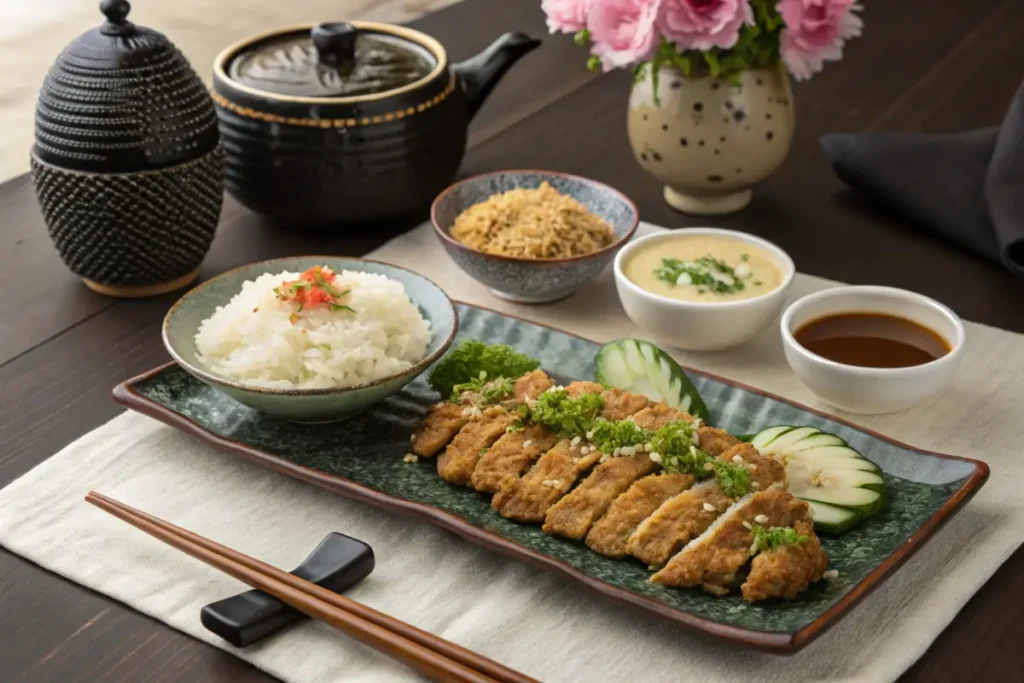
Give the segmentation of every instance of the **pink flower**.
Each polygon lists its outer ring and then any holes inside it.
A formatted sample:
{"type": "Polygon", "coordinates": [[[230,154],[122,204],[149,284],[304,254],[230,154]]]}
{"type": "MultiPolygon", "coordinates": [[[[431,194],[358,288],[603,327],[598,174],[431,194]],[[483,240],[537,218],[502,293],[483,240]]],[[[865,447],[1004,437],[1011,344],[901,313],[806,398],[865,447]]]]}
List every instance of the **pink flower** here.
{"type": "Polygon", "coordinates": [[[593,44],[592,53],[600,58],[605,71],[645,61],[652,58],[658,46],[659,36],[656,26],[663,0],[596,0],[590,10],[587,22],[593,44]]]}
{"type": "Polygon", "coordinates": [[[541,7],[547,17],[546,21],[550,32],[575,33],[586,28],[588,11],[594,0],[542,0],[541,7]]]}
{"type": "Polygon", "coordinates": [[[780,52],[782,60],[796,80],[805,80],[822,69],[824,61],[836,61],[841,59],[843,46],[846,39],[860,35],[864,23],[852,10],[859,9],[854,0],[779,0],[777,7],[785,23],[781,36],[780,52]]]}
{"type": "Polygon", "coordinates": [[[664,8],[661,29],[665,37],[675,43],[682,49],[706,50],[716,47],[725,49],[733,47],[738,40],[740,28],[743,24],[754,25],[753,13],[748,0],[664,0],[664,8]]]}

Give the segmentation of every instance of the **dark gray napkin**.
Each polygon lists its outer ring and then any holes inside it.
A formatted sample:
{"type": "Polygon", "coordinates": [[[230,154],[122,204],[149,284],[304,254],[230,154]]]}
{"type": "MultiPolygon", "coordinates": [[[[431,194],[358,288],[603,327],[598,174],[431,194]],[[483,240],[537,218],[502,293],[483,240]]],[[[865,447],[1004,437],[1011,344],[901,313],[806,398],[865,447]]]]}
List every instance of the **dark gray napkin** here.
{"type": "Polygon", "coordinates": [[[953,242],[978,255],[1002,264],[1019,277],[1024,277],[1024,89],[1023,85],[1015,95],[1001,127],[958,134],[937,136],[905,133],[831,134],[822,137],[821,142],[837,174],[843,181],[885,203],[953,242]]]}

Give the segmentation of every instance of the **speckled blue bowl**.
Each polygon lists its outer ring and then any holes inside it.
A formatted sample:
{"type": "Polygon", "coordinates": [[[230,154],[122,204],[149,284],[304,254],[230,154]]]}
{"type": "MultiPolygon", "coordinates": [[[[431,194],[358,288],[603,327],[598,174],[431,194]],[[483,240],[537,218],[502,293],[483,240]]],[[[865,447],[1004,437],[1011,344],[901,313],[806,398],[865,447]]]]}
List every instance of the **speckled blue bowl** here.
{"type": "Polygon", "coordinates": [[[632,237],[638,226],[638,211],[636,205],[621,192],[605,184],[574,175],[550,171],[530,170],[506,170],[470,177],[454,184],[441,193],[432,204],[431,216],[437,235],[447,253],[463,271],[489,288],[496,297],[519,303],[545,303],[565,298],[585,283],[597,276],[611,261],[620,248],[632,237]],[[602,250],[579,257],[547,259],[516,258],[485,253],[471,248],[453,239],[449,232],[457,216],[466,209],[496,194],[519,188],[536,188],[546,180],[556,191],[573,197],[594,214],[603,218],[610,224],[616,236],[616,241],[602,250]]]}
{"type": "Polygon", "coordinates": [[[458,318],[453,303],[437,285],[417,273],[385,263],[361,259],[324,256],[303,256],[277,259],[250,264],[221,274],[199,285],[184,295],[166,314],[162,330],[164,344],[173,359],[187,372],[245,405],[275,417],[296,422],[330,422],[353,416],[401,389],[436,361],[452,343],[458,327],[458,318]],[[264,274],[286,271],[301,272],[315,265],[325,265],[336,271],[349,270],[381,274],[401,283],[411,299],[431,326],[432,336],[424,358],[404,371],[360,385],[343,387],[278,389],[248,385],[219,376],[206,369],[197,357],[195,335],[201,322],[241,290],[242,283],[264,274]]]}

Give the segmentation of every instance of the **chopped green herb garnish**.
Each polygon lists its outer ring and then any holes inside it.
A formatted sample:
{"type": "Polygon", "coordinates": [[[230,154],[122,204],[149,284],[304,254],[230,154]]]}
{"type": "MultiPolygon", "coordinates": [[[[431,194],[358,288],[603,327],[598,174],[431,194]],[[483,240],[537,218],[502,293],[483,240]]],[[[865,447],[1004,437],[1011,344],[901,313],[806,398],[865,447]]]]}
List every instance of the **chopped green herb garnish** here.
{"type": "Polygon", "coordinates": [[[573,397],[563,388],[546,390],[539,396],[533,406],[520,405],[521,423],[541,424],[563,436],[583,436],[590,430],[605,404],[600,394],[583,394],[573,397]]]}
{"type": "Polygon", "coordinates": [[[650,440],[651,450],[659,454],[662,466],[666,472],[687,474],[702,479],[712,475],[716,477],[724,493],[731,497],[738,498],[750,492],[751,479],[749,471],[744,467],[716,458],[693,446],[693,425],[685,421],[676,421],[659,428],[650,440]]]}
{"type": "Polygon", "coordinates": [[[751,478],[749,470],[742,466],[732,464],[718,458],[712,458],[711,461],[714,473],[723,492],[728,496],[735,498],[742,497],[751,491],[751,478]]]}
{"type": "MultiPolygon", "coordinates": [[[[341,305],[333,303],[329,303],[329,307],[332,312],[345,311],[355,313],[355,310],[349,306],[345,305],[341,305]]],[[[299,311],[303,310],[302,309],[300,304],[300,306],[299,311]]]]}
{"type": "Polygon", "coordinates": [[[759,281],[754,281],[753,284],[755,286],[761,286],[763,282],[759,281]]]}
{"type": "Polygon", "coordinates": [[[602,418],[597,418],[589,431],[594,435],[587,440],[596,445],[601,452],[608,454],[613,453],[616,448],[645,444],[653,437],[654,433],[641,427],[631,420],[610,421],[602,418]]]}
{"type": "Polygon", "coordinates": [[[796,532],[792,527],[773,527],[767,528],[755,523],[751,526],[754,537],[754,545],[759,552],[773,550],[786,545],[802,544],[808,540],[808,536],[796,532]]]}
{"type": "Polygon", "coordinates": [[[491,405],[511,396],[514,390],[514,381],[504,377],[498,377],[493,380],[487,381],[485,372],[481,371],[479,376],[467,382],[455,385],[450,398],[451,402],[458,402],[465,391],[479,394],[479,405],[491,405]]]}
{"type": "Polygon", "coordinates": [[[740,259],[741,257],[741,261],[746,262],[750,261],[749,260],[749,254],[747,253],[742,253],[740,259]]]}
{"type": "Polygon", "coordinates": [[[540,367],[540,362],[519,353],[507,345],[490,345],[474,340],[464,340],[432,369],[428,380],[432,387],[444,396],[450,396],[455,385],[477,378],[482,371],[491,377],[503,377],[516,379],[540,367]]]}
{"type": "Polygon", "coordinates": [[[479,449],[478,454],[479,457],[481,457],[486,453],[488,449],[487,447],[482,447],[484,448],[479,449]]]}
{"type": "Polygon", "coordinates": [[[736,273],[734,269],[718,259],[707,256],[692,260],[682,260],[674,258],[663,258],[661,266],[654,271],[657,278],[674,286],[699,285],[698,292],[711,291],[718,293],[728,293],[742,291],[745,287],[745,283],[736,273]]]}

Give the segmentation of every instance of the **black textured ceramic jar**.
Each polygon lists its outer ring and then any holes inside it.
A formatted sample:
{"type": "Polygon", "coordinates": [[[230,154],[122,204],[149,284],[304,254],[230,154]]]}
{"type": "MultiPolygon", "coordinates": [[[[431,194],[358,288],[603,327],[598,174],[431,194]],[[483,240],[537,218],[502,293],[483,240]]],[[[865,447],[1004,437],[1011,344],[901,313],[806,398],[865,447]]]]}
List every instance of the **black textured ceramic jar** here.
{"type": "Polygon", "coordinates": [[[42,86],[36,112],[36,139],[31,158],[35,189],[52,239],[66,265],[96,291],[117,296],[149,296],[181,288],[196,278],[198,269],[213,240],[223,200],[223,162],[215,110],[209,93],[183,56],[163,34],[128,22],[129,3],[124,0],[105,0],[99,4],[108,21],[76,38],[59,56],[42,86]]]}
{"type": "Polygon", "coordinates": [[[454,177],[464,154],[469,121],[501,76],[516,60],[540,44],[521,33],[508,33],[476,57],[451,67],[443,46],[430,36],[404,27],[366,22],[344,24],[303,25],[255,36],[227,48],[214,62],[214,91],[226,160],[225,186],[241,203],[281,224],[299,227],[349,227],[423,211],[454,177]]]}

